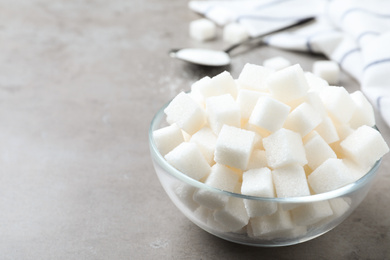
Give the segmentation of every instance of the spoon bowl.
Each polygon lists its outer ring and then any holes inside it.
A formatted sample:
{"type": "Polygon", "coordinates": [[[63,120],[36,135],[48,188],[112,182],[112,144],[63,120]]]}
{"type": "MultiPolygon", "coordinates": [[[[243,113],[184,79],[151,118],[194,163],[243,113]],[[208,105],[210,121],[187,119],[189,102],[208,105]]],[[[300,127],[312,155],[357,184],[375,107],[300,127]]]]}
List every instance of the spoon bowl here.
{"type": "Polygon", "coordinates": [[[174,58],[194,64],[205,66],[217,67],[226,66],[231,63],[231,58],[229,54],[230,52],[240,46],[244,45],[257,41],[262,40],[266,36],[282,31],[301,25],[305,24],[315,19],[314,17],[308,17],[300,20],[296,20],[290,24],[263,34],[257,36],[233,45],[224,50],[214,50],[199,48],[191,48],[173,49],[169,51],[169,56],[174,58]]]}

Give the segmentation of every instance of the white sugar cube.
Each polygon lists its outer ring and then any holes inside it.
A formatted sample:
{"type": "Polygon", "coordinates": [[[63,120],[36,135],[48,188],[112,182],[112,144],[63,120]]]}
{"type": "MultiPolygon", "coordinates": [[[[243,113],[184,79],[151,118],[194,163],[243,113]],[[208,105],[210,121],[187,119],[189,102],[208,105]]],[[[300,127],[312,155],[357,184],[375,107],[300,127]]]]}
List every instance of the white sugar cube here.
{"type": "Polygon", "coordinates": [[[329,144],[333,143],[339,140],[341,138],[339,138],[337,130],[332,120],[328,117],[324,117],[322,120],[322,121],[315,129],[316,132],[329,144]]]}
{"type": "Polygon", "coordinates": [[[191,139],[191,135],[186,132],[183,130],[181,130],[183,137],[185,142],[187,142],[191,139]]]}
{"type": "MultiPolygon", "coordinates": [[[[219,164],[212,165],[211,171],[205,182],[205,184],[218,189],[226,191],[233,192],[239,180],[239,176],[231,169],[223,165],[219,164]]],[[[193,199],[199,204],[208,208],[213,209],[223,208],[226,204],[228,202],[229,196],[213,192],[206,189],[198,189],[194,194],[193,199]]]]}
{"type": "Polygon", "coordinates": [[[267,167],[267,162],[265,152],[264,150],[256,149],[254,149],[251,155],[250,159],[248,163],[247,170],[252,169],[267,167]]]}
{"type": "Polygon", "coordinates": [[[345,165],[341,159],[330,158],[316,168],[308,177],[308,183],[315,193],[321,193],[337,189],[350,183],[354,181],[354,176],[350,169],[345,165]]]}
{"type": "Polygon", "coordinates": [[[320,223],[319,224],[321,225],[329,222],[333,220],[339,219],[341,217],[349,210],[350,206],[348,202],[347,202],[345,198],[335,198],[328,201],[333,212],[334,213],[330,216],[326,218],[320,223]]]}
{"type": "Polygon", "coordinates": [[[189,210],[193,211],[200,205],[193,200],[193,195],[196,189],[195,187],[190,185],[183,182],[177,182],[172,189],[179,199],[189,210]]]}
{"type": "Polygon", "coordinates": [[[283,125],[290,111],[290,107],[283,103],[277,100],[267,96],[260,96],[255,106],[249,119],[249,123],[258,127],[266,130],[272,132],[279,130],[283,125]]]}
{"type": "Polygon", "coordinates": [[[307,234],[307,230],[308,231],[306,226],[299,226],[293,225],[293,228],[291,229],[289,229],[283,232],[281,232],[278,234],[280,238],[295,238],[299,237],[304,236],[307,234]]]}
{"type": "Polygon", "coordinates": [[[357,129],[344,140],[340,144],[346,157],[356,162],[356,163],[364,168],[370,167],[385,154],[389,151],[389,148],[382,136],[378,131],[373,128],[369,126],[363,125],[357,129]]]}
{"type": "Polygon", "coordinates": [[[328,112],[336,120],[341,123],[347,123],[352,117],[356,109],[356,105],[345,88],[341,87],[329,86],[324,89],[324,90],[320,92],[320,97],[324,104],[328,112]]]}
{"type": "Polygon", "coordinates": [[[356,129],[361,126],[363,125],[374,126],[375,124],[375,116],[373,108],[371,104],[364,95],[361,91],[356,91],[351,94],[350,95],[352,99],[355,103],[356,105],[356,109],[352,117],[349,122],[350,126],[354,129],[356,129]]]}
{"type": "Polygon", "coordinates": [[[200,150],[209,164],[212,165],[214,164],[214,154],[217,138],[217,137],[212,130],[208,127],[204,127],[191,136],[190,142],[193,142],[197,144],[200,150]]]}
{"type": "Polygon", "coordinates": [[[225,71],[224,71],[219,74],[215,75],[217,76],[212,77],[210,83],[207,88],[204,89],[203,94],[205,98],[219,95],[228,94],[232,95],[233,98],[236,98],[237,94],[238,88],[235,81],[229,72],[225,71]]]}
{"type": "Polygon", "coordinates": [[[253,149],[255,137],[255,133],[250,131],[226,125],[224,125],[221,130],[218,136],[215,150],[214,157],[215,162],[226,165],[243,170],[247,168],[248,163],[253,149]]]}
{"type": "Polygon", "coordinates": [[[272,172],[273,179],[277,196],[277,197],[281,198],[286,197],[290,197],[309,196],[310,192],[305,173],[303,167],[297,164],[289,164],[289,165],[275,169],[272,172]]]}
{"type": "Polygon", "coordinates": [[[296,163],[303,166],[307,163],[305,152],[301,136],[299,134],[287,129],[283,128],[263,139],[263,145],[266,152],[266,156],[268,164],[271,168],[276,168],[284,166],[289,164],[296,163]]]}
{"type": "Polygon", "coordinates": [[[237,99],[236,101],[240,108],[241,114],[241,119],[244,120],[248,120],[260,96],[264,95],[264,93],[256,91],[245,89],[240,89],[238,92],[237,99]]]}
{"type": "Polygon", "coordinates": [[[350,207],[350,204],[346,198],[336,198],[329,201],[329,202],[332,209],[334,218],[336,218],[341,217],[344,213],[348,211],[350,207]]]}
{"type": "Polygon", "coordinates": [[[227,205],[223,208],[215,211],[214,215],[214,219],[218,222],[222,224],[227,227],[228,231],[235,232],[241,229],[249,223],[249,217],[246,211],[244,203],[241,198],[230,197],[227,205]]]}
{"type": "Polygon", "coordinates": [[[315,110],[313,106],[312,106],[306,102],[304,102],[294,109],[288,116],[285,122],[284,127],[291,130],[299,133],[303,137],[305,136],[321,123],[322,119],[321,115],[315,110]]]}
{"type": "Polygon", "coordinates": [[[313,170],[315,169],[325,161],[330,158],[337,158],[337,155],[321,136],[315,131],[313,131],[308,137],[304,139],[304,145],[306,156],[308,162],[308,166],[313,170]]]}
{"type": "Polygon", "coordinates": [[[255,149],[259,149],[264,150],[263,144],[262,141],[262,135],[261,135],[255,131],[252,131],[255,133],[254,148],[255,149]]]}
{"type": "Polygon", "coordinates": [[[277,71],[275,70],[280,70],[285,68],[291,66],[291,62],[287,59],[283,57],[279,56],[278,56],[264,60],[263,65],[265,67],[277,71]]]}
{"type": "Polygon", "coordinates": [[[205,76],[192,84],[191,86],[191,90],[190,94],[192,98],[196,101],[203,107],[205,107],[205,100],[204,93],[211,83],[211,79],[209,76],[205,76]]]}
{"type": "MultiPolygon", "coordinates": [[[[264,168],[254,169],[249,170],[243,173],[243,179],[241,189],[241,193],[245,195],[270,198],[275,197],[275,195],[272,177],[271,170],[265,166],[264,168]]],[[[244,199],[245,206],[248,214],[251,217],[255,217],[273,214],[277,209],[277,205],[275,202],[265,201],[256,200],[244,199]]]]}
{"type": "Polygon", "coordinates": [[[319,61],[315,61],[313,64],[313,72],[316,76],[320,77],[325,80],[330,84],[334,85],[338,83],[339,81],[340,74],[340,70],[339,66],[336,62],[328,60],[323,60],[319,61]]]}
{"type": "Polygon", "coordinates": [[[191,135],[200,129],[206,122],[206,114],[202,107],[186,93],[182,92],[175,97],[165,109],[164,111],[167,117],[166,119],[169,124],[175,123],[182,129],[191,135]]]}
{"type": "Polygon", "coordinates": [[[273,71],[262,66],[261,66],[248,63],[246,64],[245,64],[237,80],[238,84],[239,84],[240,88],[249,89],[264,92],[268,91],[267,90],[266,79],[273,71]]]}
{"type": "Polygon", "coordinates": [[[241,113],[238,105],[235,101],[230,94],[223,94],[225,95],[215,96],[211,97],[206,100],[206,107],[208,122],[210,126],[214,133],[218,135],[223,125],[228,125],[237,127],[241,127],[241,113]]]}
{"type": "Polygon", "coordinates": [[[354,182],[358,180],[364,176],[370,170],[370,166],[365,168],[361,166],[355,162],[350,159],[345,158],[344,157],[343,162],[350,171],[353,176],[353,180],[352,181],[354,182]]]}
{"type": "Polygon", "coordinates": [[[154,131],[153,132],[153,137],[155,141],[157,148],[161,154],[161,155],[165,155],[181,143],[184,142],[184,138],[182,132],[182,131],[176,124],[172,124],[172,125],[158,129],[154,131]]]}
{"type": "Polygon", "coordinates": [[[326,201],[318,201],[311,203],[307,203],[293,209],[291,211],[292,218],[294,223],[299,226],[305,226],[312,225],[332,215],[333,213],[328,201],[324,200],[326,201]]]}
{"type": "Polygon", "coordinates": [[[245,27],[238,23],[230,23],[226,25],[225,25],[223,29],[223,40],[228,43],[232,44],[236,44],[244,41],[249,38],[249,35],[247,30],[245,27]]]}
{"type": "Polygon", "coordinates": [[[285,211],[281,209],[279,209],[272,215],[253,218],[250,219],[250,227],[249,236],[254,237],[262,237],[271,239],[272,238],[278,237],[283,233],[294,228],[291,217],[289,211],[285,211]]]}
{"type": "Polygon", "coordinates": [[[194,211],[194,215],[198,221],[205,223],[207,223],[208,217],[209,219],[211,215],[212,219],[213,217],[214,210],[208,208],[203,206],[198,206],[194,211]]]}
{"type": "Polygon", "coordinates": [[[336,128],[338,136],[339,136],[340,140],[343,140],[355,131],[354,130],[348,123],[340,123],[336,121],[334,124],[336,128]]]}
{"type": "Polygon", "coordinates": [[[211,169],[208,163],[204,157],[196,144],[194,143],[184,142],[165,155],[167,162],[177,169],[195,180],[199,180],[203,178],[209,174],[211,169]]]}
{"type": "Polygon", "coordinates": [[[220,232],[228,232],[227,227],[216,221],[215,222],[214,215],[215,210],[213,210],[203,206],[199,206],[194,212],[194,216],[196,217],[197,222],[203,222],[200,224],[206,225],[207,227],[220,232]]]}
{"type": "Polygon", "coordinates": [[[268,77],[266,81],[269,89],[273,97],[286,103],[300,98],[304,96],[307,92],[309,88],[308,84],[304,75],[304,73],[300,65],[297,64],[280,70],[273,73],[268,77]]]}
{"type": "Polygon", "coordinates": [[[196,40],[201,41],[205,41],[210,40],[216,37],[216,25],[211,21],[205,18],[201,18],[190,22],[189,27],[189,31],[190,37],[196,40]]]}
{"type": "Polygon", "coordinates": [[[317,92],[322,91],[323,88],[329,86],[329,83],[325,80],[317,76],[311,72],[305,72],[305,77],[307,81],[309,86],[309,90],[317,92]]]}
{"type": "Polygon", "coordinates": [[[325,107],[319,95],[319,93],[312,91],[313,92],[308,92],[306,96],[304,101],[311,105],[318,114],[323,118],[327,116],[327,112],[325,107]]]}

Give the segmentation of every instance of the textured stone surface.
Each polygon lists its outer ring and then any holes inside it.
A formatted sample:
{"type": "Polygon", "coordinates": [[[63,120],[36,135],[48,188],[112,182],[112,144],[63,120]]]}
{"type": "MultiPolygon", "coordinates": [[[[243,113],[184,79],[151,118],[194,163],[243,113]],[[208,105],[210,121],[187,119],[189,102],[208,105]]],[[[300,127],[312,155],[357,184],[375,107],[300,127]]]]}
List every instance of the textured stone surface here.
{"type": "MultiPolygon", "coordinates": [[[[280,55],[295,63],[300,63],[304,70],[310,70],[313,62],[324,58],[263,47],[250,50],[245,49],[237,50],[230,67],[220,69],[198,68],[169,58],[167,52],[170,48],[183,46],[221,48],[226,47],[222,41],[198,43],[188,37],[188,22],[199,17],[187,9],[187,2],[178,0],[124,0],[99,1],[0,0],[0,259],[248,259],[255,258],[290,259],[385,259],[390,257],[390,205],[390,156],[385,158],[373,187],[359,208],[340,226],[319,238],[299,245],[280,248],[259,248],[237,245],[212,236],[191,223],[173,205],[159,183],[151,163],[148,147],[148,127],[154,113],[165,103],[182,90],[189,90],[192,82],[206,75],[213,76],[227,69],[236,78],[246,62],[261,64],[264,59],[280,55]]],[[[359,86],[343,73],[339,84],[346,86],[351,93],[359,86]]],[[[377,124],[386,140],[390,142],[390,131],[377,115],[377,124]]]]}

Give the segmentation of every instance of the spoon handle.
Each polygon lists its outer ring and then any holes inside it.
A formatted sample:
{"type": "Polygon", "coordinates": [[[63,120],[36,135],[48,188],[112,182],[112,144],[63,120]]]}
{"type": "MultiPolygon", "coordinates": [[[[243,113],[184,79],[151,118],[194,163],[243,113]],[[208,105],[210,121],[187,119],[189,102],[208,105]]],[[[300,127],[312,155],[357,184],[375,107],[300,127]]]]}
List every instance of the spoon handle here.
{"type": "Polygon", "coordinates": [[[234,49],[242,45],[243,45],[247,44],[251,42],[272,34],[286,30],[300,25],[305,24],[315,19],[315,17],[309,17],[307,18],[306,18],[298,20],[292,24],[288,25],[283,27],[257,36],[253,38],[249,38],[249,39],[239,43],[233,45],[224,50],[224,52],[228,53],[232,51],[234,49]]]}

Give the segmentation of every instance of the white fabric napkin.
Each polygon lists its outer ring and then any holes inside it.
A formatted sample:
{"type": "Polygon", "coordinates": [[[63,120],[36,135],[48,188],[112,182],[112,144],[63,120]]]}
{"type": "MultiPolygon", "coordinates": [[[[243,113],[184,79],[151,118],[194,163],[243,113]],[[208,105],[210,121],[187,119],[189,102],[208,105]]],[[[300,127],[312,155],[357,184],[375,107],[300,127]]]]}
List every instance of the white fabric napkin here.
{"type": "Polygon", "coordinates": [[[331,1],[321,0],[266,0],[248,1],[232,0],[230,1],[192,1],[188,4],[190,9],[201,14],[222,26],[230,22],[237,22],[245,26],[252,37],[282,26],[292,21],[312,16],[318,17],[315,22],[299,29],[286,31],[267,37],[265,43],[280,48],[324,54],[328,58],[337,62],[343,70],[352,76],[360,83],[362,92],[366,95],[373,105],[380,113],[386,123],[390,126],[390,1],[382,0],[335,0],[331,1]]]}

